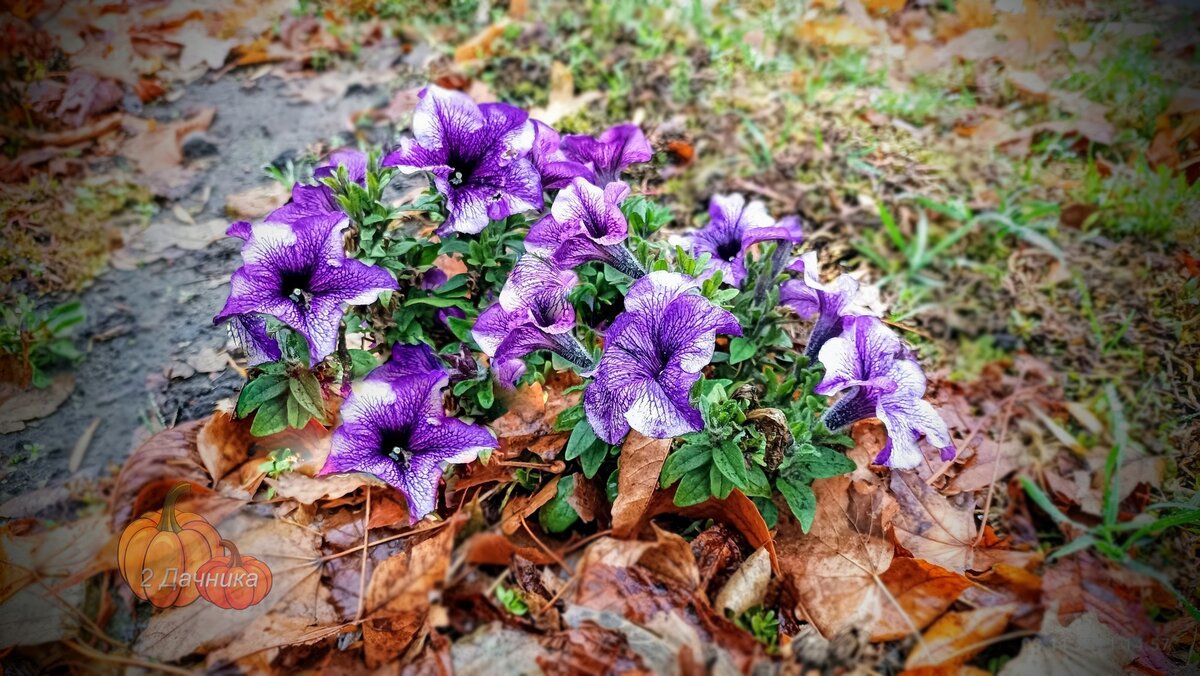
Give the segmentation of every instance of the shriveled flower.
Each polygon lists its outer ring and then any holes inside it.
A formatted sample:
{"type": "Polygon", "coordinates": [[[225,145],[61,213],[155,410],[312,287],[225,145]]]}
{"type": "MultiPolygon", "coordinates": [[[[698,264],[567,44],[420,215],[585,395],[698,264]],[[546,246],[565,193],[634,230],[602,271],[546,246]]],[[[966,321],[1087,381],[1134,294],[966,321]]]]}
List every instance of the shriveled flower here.
{"type": "MultiPolygon", "coordinates": [[[[375,301],[381,292],[398,288],[396,282],[386,270],[347,257],[343,245],[343,233],[349,222],[343,214],[328,214],[300,219],[293,224],[264,223],[250,227],[242,251],[243,265],[232,274],[230,294],[223,309],[213,320],[218,323],[240,315],[261,314],[275,317],[306,337],[313,365],[322,360],[336,349],[339,328],[345,305],[364,305],[375,301]]],[[[235,224],[234,232],[244,232],[241,224],[235,224]]]]}
{"type": "Polygon", "coordinates": [[[606,185],[611,182],[619,180],[622,172],[632,164],[647,162],[652,159],[653,153],[651,146],[638,126],[633,124],[621,124],[609,128],[597,138],[584,135],[569,135],[562,138],[561,148],[566,158],[582,164],[593,172],[593,182],[597,185],[606,185]]]}
{"type": "Polygon", "coordinates": [[[778,241],[789,246],[804,240],[799,218],[788,217],[776,222],[769,214],[761,201],[752,201],[748,205],[741,194],[714,195],[710,201],[710,221],[705,227],[691,234],[688,240],[693,255],[710,254],[710,270],[720,270],[724,281],[739,288],[747,275],[745,261],[749,248],[755,244],[767,241],[778,241]]]}
{"type": "Polygon", "coordinates": [[[604,262],[634,278],[641,277],[644,273],[639,263],[622,244],[628,238],[629,226],[619,206],[629,194],[629,187],[619,182],[608,183],[603,189],[580,178],[576,178],[556,196],[550,213],[532,226],[526,238],[526,250],[551,255],[556,263],[566,268],[573,268],[590,261],[604,262]]]}
{"type": "Polygon", "coordinates": [[[536,254],[527,254],[519,260],[501,292],[499,301],[480,314],[472,330],[476,342],[491,359],[498,380],[504,387],[513,387],[525,370],[523,357],[537,350],[549,350],[585,369],[592,368],[591,360],[586,351],[570,333],[575,324],[575,312],[567,296],[577,282],[577,275],[536,254]]]}
{"type": "Polygon", "coordinates": [[[500,220],[514,214],[543,208],[543,198],[540,174],[529,158],[534,139],[534,128],[525,111],[504,103],[477,104],[465,94],[431,85],[422,90],[412,124],[414,138],[404,139],[399,147],[384,158],[383,166],[395,166],[403,173],[427,172],[432,175],[435,187],[446,199],[448,216],[440,232],[479,233],[493,220],[500,220]]]}
{"type": "Polygon", "coordinates": [[[445,465],[466,463],[475,460],[481,451],[498,447],[496,439],[486,428],[446,416],[441,401],[441,392],[448,379],[443,371],[397,377],[370,377],[358,384],[341,408],[342,424],[333,431],[331,452],[320,474],[364,472],[375,475],[405,495],[411,523],[435,510],[440,479],[445,465]]]}
{"type": "Polygon", "coordinates": [[[873,462],[899,469],[912,469],[925,458],[918,442],[924,437],[939,450],[944,460],[952,459],[956,453],[946,426],[931,404],[923,399],[926,386],[926,377],[910,351],[895,334],[876,317],[844,317],[841,335],[829,339],[820,350],[819,358],[826,372],[814,392],[827,396],[845,392],[821,417],[829,429],[840,429],[860,420],[874,417],[882,421],[888,432],[888,442],[873,462]]]}
{"type": "Polygon", "coordinates": [[[694,291],[697,285],[693,279],[678,273],[655,271],[636,281],[625,298],[626,311],[617,317],[605,335],[605,350],[584,396],[586,415],[598,437],[612,444],[619,443],[631,428],[649,437],[667,438],[702,429],[703,421],[700,412],[690,404],[690,389],[700,377],[700,371],[712,360],[717,333],[740,336],[742,329],[735,317],[694,291]]]}
{"type": "Polygon", "coordinates": [[[567,185],[573,177],[583,177],[590,182],[595,180],[594,172],[582,164],[567,158],[561,147],[561,138],[558,132],[548,125],[538,120],[532,120],[535,130],[534,144],[530,157],[541,176],[543,188],[547,190],[561,189],[567,185]]]}
{"type": "Polygon", "coordinates": [[[802,278],[785,281],[780,292],[780,303],[794,309],[803,319],[817,318],[806,344],[805,355],[811,360],[816,359],[823,345],[841,331],[843,317],[849,314],[849,308],[858,291],[858,283],[851,275],[841,274],[829,284],[821,282],[817,252],[808,252],[788,266],[789,271],[800,273],[802,278]]]}

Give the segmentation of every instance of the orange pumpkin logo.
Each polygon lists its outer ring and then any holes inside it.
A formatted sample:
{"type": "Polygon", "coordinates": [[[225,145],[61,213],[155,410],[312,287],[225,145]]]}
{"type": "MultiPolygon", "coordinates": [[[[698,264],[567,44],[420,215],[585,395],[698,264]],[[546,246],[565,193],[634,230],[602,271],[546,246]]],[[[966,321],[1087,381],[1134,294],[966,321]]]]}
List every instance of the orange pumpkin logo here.
{"type": "Polygon", "coordinates": [[[149,512],[129,524],[122,533],[118,551],[120,573],[135,595],[159,608],[188,606],[201,596],[221,608],[243,609],[258,603],[270,592],[272,577],[269,568],[262,562],[250,556],[241,556],[234,544],[222,538],[216,528],[199,515],[177,509],[176,505],[181,495],[190,490],[190,485],[181,482],[170,490],[160,511],[149,512]],[[225,548],[229,550],[230,556],[223,556],[225,548]]]}
{"type": "Polygon", "coordinates": [[[220,608],[241,610],[259,603],[265,598],[271,589],[272,575],[268,567],[262,562],[250,556],[241,556],[234,543],[223,539],[220,544],[231,552],[229,556],[216,556],[200,567],[196,579],[199,595],[220,608]]]}

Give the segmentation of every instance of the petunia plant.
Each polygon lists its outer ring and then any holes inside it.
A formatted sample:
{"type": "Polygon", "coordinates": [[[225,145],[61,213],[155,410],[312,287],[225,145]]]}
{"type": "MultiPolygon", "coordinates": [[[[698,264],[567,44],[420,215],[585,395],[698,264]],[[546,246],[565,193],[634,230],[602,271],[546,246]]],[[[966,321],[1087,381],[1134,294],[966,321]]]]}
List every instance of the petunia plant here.
{"type": "MultiPolygon", "coordinates": [[[[875,462],[901,471],[924,461],[926,440],[947,459],[954,451],[944,424],[924,398],[925,378],[913,355],[884,323],[856,310],[857,281],[848,275],[825,276],[816,251],[797,252],[805,239],[798,216],[773,217],[762,202],[734,194],[714,195],[702,225],[664,236],[675,215],[648,194],[637,194],[626,172],[655,158],[652,144],[635,124],[619,124],[595,135],[565,134],[506,103],[477,103],[465,94],[430,85],[421,92],[408,135],[388,152],[337,149],[292,189],[291,200],[258,223],[235,222],[228,235],[242,239],[242,265],[233,273],[227,304],[217,316],[244,349],[250,376],[235,409],[259,436],[314,423],[332,428],[332,446],[322,473],[366,472],[401,492],[414,522],[438,510],[441,481],[455,466],[485,462],[502,443],[487,425],[503,414],[512,390],[539,383],[580,401],[559,414],[554,429],[571,432],[560,452],[567,469],[537,520],[549,534],[579,527],[572,497],[587,481],[604,481],[610,502],[619,483],[617,456],[630,434],[673,440],[658,482],[680,506],[727,498],[736,489],[751,497],[769,522],[786,506],[807,530],[817,512],[811,481],[849,471],[847,428],[865,417],[882,419],[891,441],[875,462]]],[[[518,456],[505,459],[518,467],[509,491],[540,491],[548,465],[518,456]]]]}

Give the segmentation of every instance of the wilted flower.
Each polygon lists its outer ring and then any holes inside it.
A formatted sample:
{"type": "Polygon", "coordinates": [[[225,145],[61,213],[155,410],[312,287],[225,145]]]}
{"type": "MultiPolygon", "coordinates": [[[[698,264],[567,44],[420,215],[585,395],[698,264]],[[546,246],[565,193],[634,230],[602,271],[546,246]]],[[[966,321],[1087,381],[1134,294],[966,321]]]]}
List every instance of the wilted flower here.
{"type": "Polygon", "coordinates": [[[609,128],[597,138],[584,135],[569,135],[562,138],[561,148],[566,158],[581,163],[593,172],[592,181],[597,185],[604,185],[619,180],[622,172],[632,164],[647,162],[652,159],[653,153],[651,146],[638,126],[633,124],[621,124],[609,128]]]}
{"type": "MultiPolygon", "coordinates": [[[[414,522],[435,510],[439,483],[445,465],[472,462],[482,450],[497,448],[496,438],[485,428],[445,416],[440,393],[448,380],[445,371],[419,372],[423,365],[411,368],[402,366],[397,369],[411,372],[406,376],[391,375],[376,377],[374,372],[363,382],[357,385],[341,409],[342,423],[333,433],[331,451],[321,474],[348,472],[365,472],[375,475],[404,494],[408,505],[410,521],[414,522]]],[[[415,356],[415,352],[405,351],[401,357],[415,356]]]]}
{"type": "Polygon", "coordinates": [[[573,268],[590,261],[602,261],[634,278],[640,277],[645,273],[637,261],[622,244],[628,237],[629,226],[619,206],[629,194],[629,188],[621,182],[608,183],[603,189],[580,178],[576,178],[556,196],[550,213],[532,226],[525,240],[527,250],[553,256],[555,263],[566,268],[573,268]]]}
{"type": "Polygon", "coordinates": [[[525,111],[504,103],[477,104],[465,94],[431,85],[423,90],[412,123],[414,138],[402,140],[401,146],[384,157],[383,166],[396,166],[402,173],[429,172],[439,193],[445,196],[448,215],[441,232],[479,233],[493,220],[500,220],[514,214],[543,208],[543,199],[540,175],[528,156],[534,142],[534,128],[525,111]]]}
{"type": "Polygon", "coordinates": [[[329,214],[300,219],[293,224],[265,223],[246,228],[240,223],[230,227],[230,232],[247,236],[242,251],[243,265],[232,274],[230,294],[224,307],[213,321],[217,323],[239,316],[258,314],[273,316],[303,335],[308,343],[312,363],[316,364],[335,350],[345,305],[364,305],[375,301],[381,292],[398,288],[396,282],[386,270],[347,257],[343,245],[343,232],[349,222],[343,214],[329,214]]]}
{"type": "Polygon", "coordinates": [[[583,177],[590,182],[595,180],[593,171],[579,162],[568,159],[561,149],[561,138],[557,131],[541,121],[532,120],[535,130],[534,144],[530,157],[541,176],[543,188],[547,190],[561,189],[567,185],[573,177],[583,177]]]}
{"type": "Polygon", "coordinates": [[[780,302],[794,310],[804,319],[816,318],[804,354],[811,360],[815,359],[824,344],[841,331],[843,317],[848,314],[848,308],[858,292],[858,282],[848,274],[841,274],[829,284],[821,283],[819,265],[816,252],[808,252],[788,266],[788,270],[800,273],[803,278],[784,281],[780,294],[780,302]]]}
{"type": "Polygon", "coordinates": [[[767,241],[778,241],[790,245],[802,241],[803,237],[799,219],[795,217],[789,217],[776,222],[769,214],[761,201],[752,201],[748,205],[741,194],[714,195],[710,201],[710,221],[705,227],[691,234],[689,238],[690,251],[695,255],[710,253],[710,270],[720,270],[724,281],[739,288],[747,275],[745,260],[749,248],[755,244],[767,241]]]}
{"type": "Polygon", "coordinates": [[[820,350],[819,358],[826,372],[814,392],[827,396],[845,392],[821,417],[829,429],[839,429],[859,420],[874,417],[882,420],[888,432],[888,441],[874,462],[899,469],[910,469],[919,465],[924,456],[918,442],[924,436],[939,450],[944,460],[953,459],[955,451],[945,424],[932,406],[922,398],[926,388],[926,377],[901,340],[876,317],[844,317],[841,335],[829,339],[820,350]]]}
{"type": "Polygon", "coordinates": [[[606,347],[592,381],[584,393],[585,412],[597,436],[609,443],[618,444],[631,427],[644,435],[657,438],[667,438],[702,429],[702,415],[690,402],[690,388],[700,377],[700,372],[713,358],[716,333],[740,336],[743,331],[734,316],[693,291],[696,287],[695,280],[677,273],[656,270],[632,284],[625,300],[626,311],[617,318],[605,334],[606,347]]]}
{"type": "Polygon", "coordinates": [[[575,312],[567,296],[578,280],[573,272],[563,270],[550,261],[535,254],[527,254],[519,260],[501,292],[499,301],[481,313],[472,329],[472,334],[482,350],[492,358],[492,366],[500,383],[506,387],[513,387],[525,370],[522,358],[536,350],[550,350],[584,369],[591,368],[592,362],[586,351],[570,333],[575,324],[575,312]]]}

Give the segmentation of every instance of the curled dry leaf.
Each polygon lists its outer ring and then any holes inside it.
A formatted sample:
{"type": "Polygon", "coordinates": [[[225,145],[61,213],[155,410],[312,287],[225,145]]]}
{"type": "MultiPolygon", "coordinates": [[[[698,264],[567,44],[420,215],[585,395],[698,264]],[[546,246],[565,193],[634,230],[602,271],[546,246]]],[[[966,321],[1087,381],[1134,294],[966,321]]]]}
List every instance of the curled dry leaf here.
{"type": "MultiPolygon", "coordinates": [[[[926,631],[921,642],[910,653],[905,664],[905,669],[932,668],[950,669],[963,665],[987,646],[986,641],[999,635],[1003,632],[1016,608],[1013,604],[993,607],[986,607],[960,612],[946,613],[926,631]]],[[[1055,673],[1051,672],[1029,672],[1034,673],[1055,673]]]]}
{"type": "Polygon", "coordinates": [[[486,27],[470,39],[455,48],[454,53],[454,62],[460,64],[491,56],[493,49],[493,44],[505,31],[510,22],[506,17],[486,27]]]}
{"type": "Polygon", "coordinates": [[[11,384],[0,384],[0,435],[23,430],[26,422],[48,416],[58,409],[69,397],[75,388],[75,378],[69,374],[59,374],[47,387],[22,390],[11,384]]]}
{"type": "Polygon", "coordinates": [[[629,537],[635,535],[643,522],[648,505],[658,486],[660,472],[672,444],[672,439],[652,439],[631,430],[623,445],[619,459],[618,494],[612,508],[613,533],[618,537],[629,537]]]}
{"type": "Polygon", "coordinates": [[[797,615],[806,618],[827,638],[855,626],[872,626],[888,601],[880,576],[891,566],[894,548],[883,537],[882,527],[873,524],[864,530],[854,524],[848,514],[850,478],[843,476],[813,481],[813,490],[817,499],[817,513],[811,530],[806,536],[789,510],[781,509],[777,540],[782,578],[791,589],[798,603],[797,615]]]}
{"type": "Polygon", "coordinates": [[[276,494],[280,498],[294,500],[305,505],[312,505],[321,501],[341,498],[367,486],[383,487],[387,485],[371,475],[360,473],[340,474],[324,477],[312,477],[294,473],[285,473],[276,478],[269,478],[265,481],[275,488],[276,494]]]}
{"type": "Polygon", "coordinates": [[[1041,630],[1038,636],[1025,642],[1017,657],[1008,662],[1001,671],[1000,675],[1017,676],[1024,674],[1053,674],[1057,676],[1116,676],[1126,673],[1125,667],[1138,656],[1138,641],[1115,634],[1092,614],[1082,615],[1068,626],[1061,625],[1056,609],[1052,607],[1045,613],[1041,630]]]}
{"type": "Polygon", "coordinates": [[[971,584],[967,578],[924,561],[904,557],[894,559],[891,565],[881,578],[892,598],[884,607],[881,616],[872,628],[870,638],[873,642],[897,640],[922,630],[948,609],[971,584]]]}
{"type": "Polygon", "coordinates": [[[595,481],[589,480],[581,472],[574,475],[574,489],[565,501],[573,508],[583,522],[589,523],[594,521],[605,500],[603,494],[595,481]]]}
{"type": "MultiPolygon", "coordinates": [[[[701,504],[680,508],[674,504],[674,489],[655,493],[642,516],[643,524],[659,515],[668,514],[675,514],[694,520],[710,519],[731,526],[743,536],[752,548],[766,547],[770,555],[773,569],[779,571],[779,561],[776,551],[776,546],[770,531],[754,503],[739,490],[735,488],[727,499],[721,500],[711,499],[701,504]]],[[[640,531],[640,525],[634,532],[640,531]]]]}
{"type": "Polygon", "coordinates": [[[593,566],[606,566],[614,568],[628,568],[639,566],[654,573],[661,578],[672,581],[688,590],[695,590],[699,584],[699,571],[690,544],[679,535],[654,527],[655,541],[623,540],[609,537],[601,538],[588,547],[579,566],[581,577],[593,566]]]}
{"type": "Polygon", "coordinates": [[[120,150],[120,154],[130,160],[139,172],[147,176],[151,176],[176,169],[183,163],[182,143],[189,134],[205,131],[211,126],[216,112],[215,108],[209,107],[203,109],[191,116],[175,122],[161,123],[151,120],[126,119],[135,134],[125,141],[120,150]]]}
{"type": "Polygon", "coordinates": [[[466,562],[477,565],[509,565],[514,556],[519,556],[536,564],[547,565],[556,562],[553,557],[522,533],[515,533],[509,536],[493,532],[483,532],[473,536],[464,543],[466,562]]]}
{"type": "Polygon", "coordinates": [[[958,572],[971,570],[981,572],[988,570],[998,561],[1020,566],[1028,565],[1040,558],[1036,552],[1022,552],[990,546],[986,538],[980,538],[975,519],[974,498],[959,495],[960,503],[956,505],[929,486],[914,472],[894,472],[891,478],[891,489],[901,508],[892,521],[893,532],[898,543],[918,558],[958,572]]]}
{"type": "Polygon", "coordinates": [[[504,508],[501,529],[505,534],[510,535],[518,531],[521,527],[522,521],[527,520],[542,506],[554,498],[557,493],[557,486],[561,477],[556,477],[543,486],[537,493],[527,496],[518,496],[511,498],[504,508]]]}
{"type": "Polygon", "coordinates": [[[771,562],[769,550],[761,547],[746,559],[717,595],[714,605],[716,609],[728,615],[739,616],[754,606],[761,605],[766,593],[771,577],[771,562]]]}

